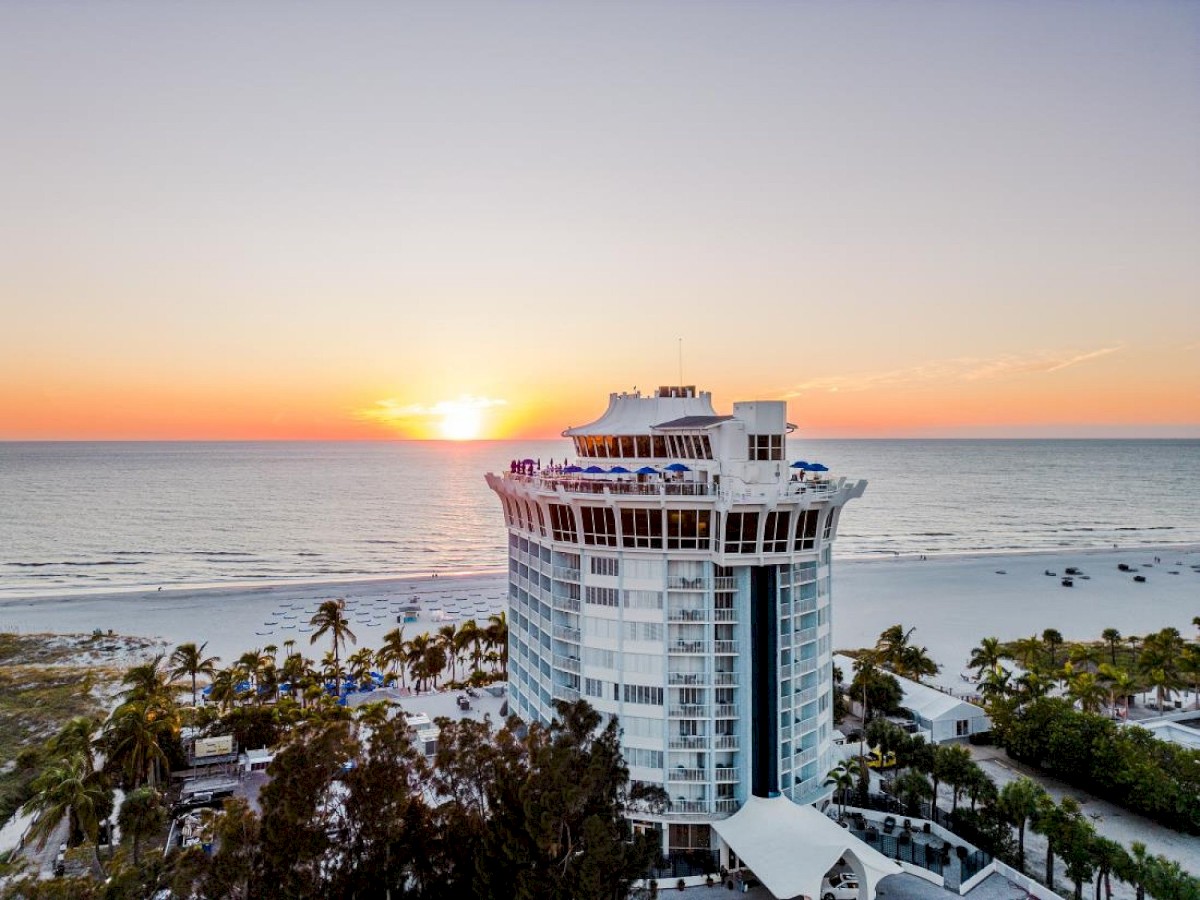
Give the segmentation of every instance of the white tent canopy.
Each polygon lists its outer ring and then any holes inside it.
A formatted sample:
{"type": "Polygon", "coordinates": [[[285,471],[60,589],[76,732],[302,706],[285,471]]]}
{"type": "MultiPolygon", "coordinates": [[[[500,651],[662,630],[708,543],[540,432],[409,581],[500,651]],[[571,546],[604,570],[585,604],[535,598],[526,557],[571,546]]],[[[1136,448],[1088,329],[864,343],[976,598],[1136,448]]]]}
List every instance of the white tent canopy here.
{"type": "Polygon", "coordinates": [[[714,822],[712,826],[726,843],[776,898],[820,897],[822,881],[827,872],[843,857],[858,876],[865,893],[860,893],[861,900],[873,899],[879,880],[902,871],[900,866],[809,805],[798,805],[782,795],[775,798],[752,797],[730,818],[714,822]]]}

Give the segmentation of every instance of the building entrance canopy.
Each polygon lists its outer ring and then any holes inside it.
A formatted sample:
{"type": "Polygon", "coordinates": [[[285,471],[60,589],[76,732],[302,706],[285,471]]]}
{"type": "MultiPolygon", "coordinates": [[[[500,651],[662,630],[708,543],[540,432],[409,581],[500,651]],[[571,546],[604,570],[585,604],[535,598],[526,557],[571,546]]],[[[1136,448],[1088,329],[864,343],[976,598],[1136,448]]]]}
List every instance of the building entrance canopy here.
{"type": "Polygon", "coordinates": [[[879,881],[886,876],[903,872],[899,865],[859,839],[811,806],[795,804],[784,796],[768,799],[753,796],[730,818],[714,822],[711,827],[774,896],[780,900],[802,897],[820,900],[823,876],[842,859],[859,876],[861,900],[873,899],[879,881]]]}

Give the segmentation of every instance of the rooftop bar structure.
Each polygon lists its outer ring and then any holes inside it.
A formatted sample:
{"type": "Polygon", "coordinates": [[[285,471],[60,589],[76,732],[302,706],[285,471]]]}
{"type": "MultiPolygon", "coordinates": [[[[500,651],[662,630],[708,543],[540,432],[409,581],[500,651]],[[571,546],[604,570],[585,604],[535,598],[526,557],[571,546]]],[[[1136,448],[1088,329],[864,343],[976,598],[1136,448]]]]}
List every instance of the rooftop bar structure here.
{"type": "Polygon", "coordinates": [[[555,700],[586,699],[602,713],[619,716],[624,754],[633,779],[663,786],[670,799],[664,814],[635,817],[635,828],[661,831],[664,855],[723,849],[712,823],[733,816],[752,797],[779,798],[807,805],[828,796],[825,775],[836,763],[832,748],[831,549],[844,503],[863,494],[866,482],[823,477],[824,466],[789,461],[786,407],[781,401],[738,402],[727,415],[714,411],[709,394],[688,386],[669,386],[655,392],[611,394],[607,411],[596,422],[564,431],[576,447],[574,463],[539,468],[528,461],[512,461],[509,471],[485,476],[503,504],[509,543],[510,709],[527,721],[550,721],[555,700]]]}

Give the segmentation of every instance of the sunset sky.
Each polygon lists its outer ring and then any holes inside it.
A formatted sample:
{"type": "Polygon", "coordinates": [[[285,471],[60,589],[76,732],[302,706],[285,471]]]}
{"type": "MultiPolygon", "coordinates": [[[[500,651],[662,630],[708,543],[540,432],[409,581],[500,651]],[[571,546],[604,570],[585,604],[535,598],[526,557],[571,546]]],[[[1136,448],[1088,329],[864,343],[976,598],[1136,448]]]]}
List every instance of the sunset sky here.
{"type": "Polygon", "coordinates": [[[820,437],[1200,436],[1200,3],[1110,2],[265,3],[237,3],[11,3],[0,6],[0,305],[0,439],[183,439],[548,437],[600,415],[608,392],[677,382],[682,337],[684,382],[712,390],[719,408],[739,399],[785,399],[802,434],[820,437]]]}

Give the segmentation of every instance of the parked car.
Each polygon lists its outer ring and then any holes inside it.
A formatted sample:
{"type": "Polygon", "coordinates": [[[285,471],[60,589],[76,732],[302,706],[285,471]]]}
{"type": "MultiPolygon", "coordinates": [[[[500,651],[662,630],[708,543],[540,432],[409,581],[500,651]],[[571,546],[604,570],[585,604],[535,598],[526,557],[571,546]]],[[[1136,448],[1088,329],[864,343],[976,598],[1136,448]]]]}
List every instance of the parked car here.
{"type": "Polygon", "coordinates": [[[855,874],[851,872],[838,872],[823,880],[821,894],[822,900],[858,900],[859,894],[859,883],[855,874]]]}

